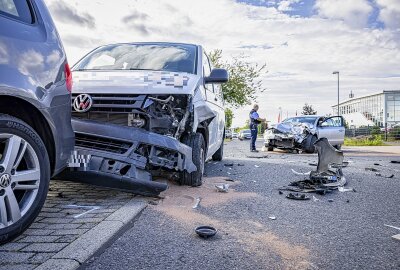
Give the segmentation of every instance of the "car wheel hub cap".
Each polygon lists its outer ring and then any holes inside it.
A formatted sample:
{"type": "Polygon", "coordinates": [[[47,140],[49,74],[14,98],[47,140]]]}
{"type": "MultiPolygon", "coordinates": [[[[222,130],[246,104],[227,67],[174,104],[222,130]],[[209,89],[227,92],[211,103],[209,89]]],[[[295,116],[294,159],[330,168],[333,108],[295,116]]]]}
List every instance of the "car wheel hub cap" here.
{"type": "Polygon", "coordinates": [[[11,175],[10,175],[6,173],[7,174],[2,174],[0,177],[0,187],[3,188],[7,188],[11,183],[11,175]]]}
{"type": "Polygon", "coordinates": [[[0,168],[2,168],[2,172],[0,175],[0,229],[8,227],[20,220],[32,207],[39,191],[41,176],[39,158],[33,147],[26,141],[15,134],[5,134],[0,134],[0,168]]]}

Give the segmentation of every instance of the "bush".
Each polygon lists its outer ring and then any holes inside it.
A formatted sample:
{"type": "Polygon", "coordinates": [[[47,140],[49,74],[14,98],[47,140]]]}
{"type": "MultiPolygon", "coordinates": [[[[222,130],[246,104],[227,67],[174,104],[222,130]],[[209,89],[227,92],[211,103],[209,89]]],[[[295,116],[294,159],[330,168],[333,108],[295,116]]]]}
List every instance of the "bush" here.
{"type": "Polygon", "coordinates": [[[380,135],[373,135],[369,136],[360,136],[353,138],[345,138],[344,145],[349,146],[380,146],[384,145],[382,138],[380,135]]]}

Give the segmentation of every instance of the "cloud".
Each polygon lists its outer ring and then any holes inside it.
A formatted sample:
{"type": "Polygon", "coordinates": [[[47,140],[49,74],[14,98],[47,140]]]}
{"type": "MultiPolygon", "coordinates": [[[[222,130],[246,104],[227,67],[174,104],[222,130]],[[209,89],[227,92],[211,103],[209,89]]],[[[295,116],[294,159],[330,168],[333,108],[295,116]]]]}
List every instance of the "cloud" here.
{"type": "MultiPolygon", "coordinates": [[[[290,115],[294,115],[296,110],[300,111],[305,102],[313,105],[320,114],[331,113],[331,105],[336,103],[337,85],[336,77],[331,74],[333,70],[340,70],[341,100],[346,99],[351,89],[357,95],[387,89],[399,89],[400,81],[400,72],[398,68],[400,61],[400,44],[399,31],[392,27],[373,29],[365,27],[370,12],[370,4],[363,0],[339,1],[341,5],[336,5],[331,1],[318,1],[320,9],[315,10],[319,14],[311,17],[293,17],[273,6],[262,6],[250,5],[231,0],[208,0],[196,1],[178,0],[138,1],[126,0],[113,1],[105,0],[81,0],[68,2],[80,14],[89,13],[96,21],[96,29],[90,29],[66,22],[51,10],[55,22],[64,44],[71,65],[91,50],[101,45],[121,42],[160,41],[194,43],[203,45],[206,50],[223,49],[224,60],[230,60],[231,56],[245,54],[246,60],[261,64],[267,63],[268,73],[262,75],[263,86],[268,90],[258,94],[257,102],[261,105],[260,113],[275,122],[279,106],[290,115]],[[142,31],[132,27],[131,24],[145,27],[142,31]],[[330,3],[330,12],[326,3],[330,3]]],[[[249,106],[235,111],[234,125],[242,125],[247,118],[249,106]]],[[[385,3],[393,9],[393,4],[379,0],[382,5],[385,3]]],[[[59,0],[46,0],[50,6],[59,0]]]]}
{"type": "Polygon", "coordinates": [[[57,1],[53,1],[49,8],[54,16],[56,16],[58,20],[64,23],[73,24],[89,28],[95,28],[95,20],[93,16],[86,12],[78,12],[78,10],[74,7],[69,4],[68,4],[61,0],[57,1]]]}
{"type": "Polygon", "coordinates": [[[349,25],[358,28],[367,26],[368,18],[370,14],[373,10],[373,8],[367,0],[316,0],[315,4],[315,8],[317,11],[319,16],[325,18],[342,20],[349,25]]]}
{"type": "Polygon", "coordinates": [[[376,0],[377,5],[381,8],[379,14],[379,20],[383,22],[387,27],[394,29],[400,29],[400,2],[397,0],[376,0]]]}
{"type": "Polygon", "coordinates": [[[138,31],[140,34],[148,36],[150,32],[146,25],[146,22],[149,16],[147,14],[139,12],[135,10],[128,15],[122,18],[122,22],[130,27],[131,27],[138,31]]]}
{"type": "Polygon", "coordinates": [[[282,0],[284,1],[280,1],[278,5],[278,10],[281,11],[290,11],[294,9],[291,6],[292,4],[300,2],[300,0],[282,0]]]}

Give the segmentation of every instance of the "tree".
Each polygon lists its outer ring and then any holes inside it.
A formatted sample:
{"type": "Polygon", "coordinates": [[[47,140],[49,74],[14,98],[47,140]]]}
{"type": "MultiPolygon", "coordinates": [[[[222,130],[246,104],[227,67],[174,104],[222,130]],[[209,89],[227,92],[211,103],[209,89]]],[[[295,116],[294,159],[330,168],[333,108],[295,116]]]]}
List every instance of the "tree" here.
{"type": "Polygon", "coordinates": [[[312,106],[313,105],[308,105],[306,102],[305,105],[304,104],[302,114],[305,115],[316,115],[317,113],[318,112],[314,110],[312,106]]]}
{"type": "Polygon", "coordinates": [[[251,104],[251,102],[255,100],[257,92],[262,92],[266,89],[262,85],[260,77],[263,73],[266,67],[266,64],[260,66],[257,64],[251,63],[246,61],[244,55],[233,57],[231,62],[222,61],[222,50],[214,50],[209,55],[212,65],[217,68],[225,68],[229,73],[230,78],[229,82],[222,84],[222,90],[224,99],[226,103],[233,107],[239,107],[251,104]]]}
{"type": "Polygon", "coordinates": [[[234,115],[232,110],[228,108],[226,108],[225,111],[225,122],[226,128],[230,129],[232,124],[232,120],[234,116],[234,115]]]}

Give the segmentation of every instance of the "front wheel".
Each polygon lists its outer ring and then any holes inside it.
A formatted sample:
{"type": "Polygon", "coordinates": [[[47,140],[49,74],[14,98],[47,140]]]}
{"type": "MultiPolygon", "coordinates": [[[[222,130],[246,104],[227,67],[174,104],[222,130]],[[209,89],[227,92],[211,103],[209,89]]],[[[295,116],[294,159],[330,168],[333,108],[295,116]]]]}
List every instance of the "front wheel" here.
{"type": "Polygon", "coordinates": [[[314,153],[316,150],[314,144],[317,140],[317,137],[312,135],[309,135],[305,140],[303,147],[306,153],[314,153]]]}
{"type": "Polygon", "coordinates": [[[215,161],[222,161],[223,157],[224,149],[224,141],[222,140],[220,147],[212,156],[212,159],[215,161]]]}
{"type": "Polygon", "coordinates": [[[185,144],[192,148],[192,158],[193,162],[197,168],[197,170],[191,173],[184,171],[180,173],[179,183],[182,185],[187,185],[195,187],[202,185],[202,178],[204,171],[206,154],[205,143],[202,133],[195,133],[197,134],[191,135],[184,140],[185,144]]]}
{"type": "Polygon", "coordinates": [[[39,213],[45,201],[47,195],[50,177],[50,167],[49,158],[44,143],[36,132],[26,123],[16,118],[6,115],[0,115],[0,223],[0,244],[7,242],[21,234],[35,219],[39,213]]]}

